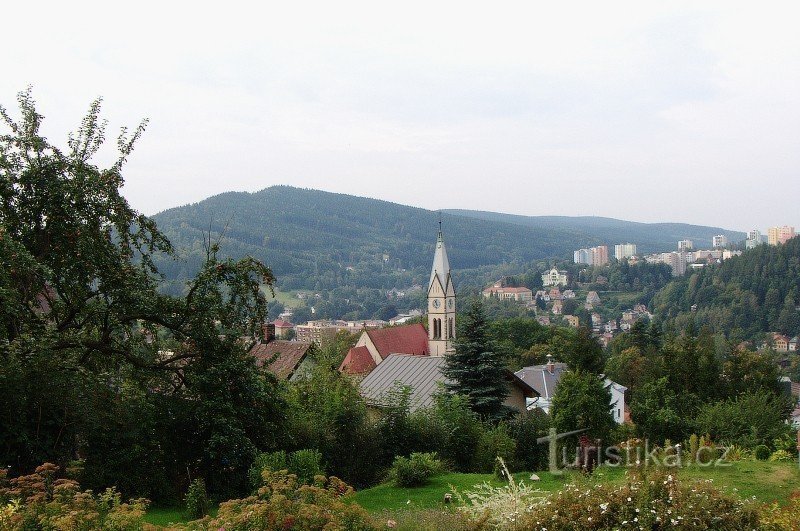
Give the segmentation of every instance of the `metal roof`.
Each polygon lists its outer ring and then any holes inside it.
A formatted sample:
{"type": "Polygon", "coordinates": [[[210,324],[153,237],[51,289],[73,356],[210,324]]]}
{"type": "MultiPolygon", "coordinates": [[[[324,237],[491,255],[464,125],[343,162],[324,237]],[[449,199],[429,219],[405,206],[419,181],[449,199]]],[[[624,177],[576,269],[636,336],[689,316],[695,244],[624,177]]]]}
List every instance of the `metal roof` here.
{"type": "Polygon", "coordinates": [[[429,356],[421,356],[401,354],[392,354],[387,357],[360,382],[359,389],[361,394],[369,404],[378,406],[385,405],[390,390],[398,385],[407,386],[411,388],[409,407],[411,411],[433,405],[433,396],[447,381],[440,371],[445,362],[445,357],[429,356]]]}

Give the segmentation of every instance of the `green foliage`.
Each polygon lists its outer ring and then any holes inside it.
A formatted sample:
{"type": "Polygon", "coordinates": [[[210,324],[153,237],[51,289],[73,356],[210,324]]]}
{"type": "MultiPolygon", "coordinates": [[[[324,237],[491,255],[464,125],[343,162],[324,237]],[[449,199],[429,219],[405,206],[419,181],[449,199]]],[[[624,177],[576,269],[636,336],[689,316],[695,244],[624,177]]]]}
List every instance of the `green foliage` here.
{"type": "Polygon", "coordinates": [[[318,476],[312,485],[301,485],[295,476],[284,471],[275,472],[265,471],[263,475],[264,483],[255,495],[246,498],[232,500],[222,503],[216,517],[206,519],[188,527],[192,529],[224,529],[228,531],[260,530],[269,531],[276,531],[288,529],[337,529],[357,531],[374,529],[365,510],[357,505],[344,501],[352,492],[352,488],[337,478],[318,476]]]}
{"type": "Polygon", "coordinates": [[[502,418],[506,413],[503,403],[509,391],[506,381],[505,361],[502,354],[487,333],[487,322],[481,299],[474,299],[459,321],[459,329],[455,342],[455,352],[448,355],[442,373],[451,381],[446,385],[450,391],[467,397],[472,410],[484,418],[493,419],[502,418]]]}
{"type": "Polygon", "coordinates": [[[320,452],[314,449],[303,449],[292,452],[289,456],[288,461],[288,467],[290,471],[296,475],[301,483],[311,483],[315,476],[326,474],[322,465],[322,456],[320,452]]]}
{"type": "Polygon", "coordinates": [[[762,461],[766,461],[771,455],[769,447],[763,444],[758,444],[754,449],[753,454],[755,458],[762,461]]]}
{"type": "Polygon", "coordinates": [[[203,517],[208,513],[210,505],[206,488],[205,483],[200,477],[191,482],[184,499],[185,510],[189,519],[198,519],[203,517]]]}
{"type": "Polygon", "coordinates": [[[479,473],[498,472],[498,458],[505,460],[512,460],[516,452],[516,442],[509,433],[508,427],[502,422],[496,426],[484,430],[479,440],[473,459],[473,463],[472,470],[479,473]]]}
{"type": "Polygon", "coordinates": [[[759,515],[755,505],[725,494],[715,488],[710,482],[682,483],[666,471],[651,471],[631,475],[623,485],[573,483],[551,497],[546,504],[539,504],[530,512],[524,515],[523,521],[518,524],[520,529],[578,529],[591,530],[622,529],[631,524],[638,529],[699,529],[713,531],[724,530],[759,529],[759,515]]]}
{"type": "Polygon", "coordinates": [[[769,445],[791,430],[784,421],[787,411],[787,404],[784,397],[763,393],[749,393],[722,401],[701,405],[696,420],[697,429],[701,432],[710,434],[713,440],[753,449],[758,445],[769,445]]]}
{"type": "Polygon", "coordinates": [[[663,377],[645,384],[635,391],[631,405],[631,418],[642,435],[656,442],[661,442],[668,438],[675,440],[683,440],[690,430],[692,415],[687,415],[688,404],[682,403],[680,397],[670,386],[667,378],[663,377]]]}
{"type": "Polygon", "coordinates": [[[536,408],[532,411],[519,413],[509,421],[508,426],[509,432],[516,444],[516,451],[513,459],[507,461],[513,464],[513,468],[532,471],[546,469],[548,465],[548,446],[536,442],[537,438],[547,435],[550,425],[550,417],[540,409],[536,408]]]}
{"type": "Polygon", "coordinates": [[[661,316],[669,327],[680,329],[691,323],[710,327],[713,332],[726,334],[730,338],[740,341],[745,339],[760,340],[764,333],[775,331],[792,336],[800,334],[800,315],[795,309],[800,299],[798,284],[800,277],[800,238],[794,238],[785,244],[774,246],[762,245],[744,252],[742,256],[731,258],[716,266],[703,268],[676,280],[665,287],[653,300],[653,306],[657,315],[661,316]]]}
{"type": "Polygon", "coordinates": [[[796,457],[789,452],[785,450],[777,450],[769,456],[769,461],[791,462],[796,460],[796,457]]]}
{"type": "Polygon", "coordinates": [[[393,462],[389,474],[389,478],[397,487],[417,487],[423,485],[432,477],[444,471],[444,467],[442,463],[435,452],[431,453],[422,453],[414,452],[409,457],[397,456],[393,462]]]}
{"type": "Polygon", "coordinates": [[[262,472],[265,470],[275,471],[288,470],[288,458],[287,454],[283,449],[278,451],[258,454],[248,472],[248,479],[252,490],[255,491],[262,485],[262,472]]]}
{"type": "Polygon", "coordinates": [[[604,381],[596,375],[591,373],[570,371],[564,373],[561,378],[552,401],[551,413],[553,426],[560,432],[565,432],[580,429],[588,429],[587,435],[593,439],[601,439],[606,442],[615,423],[611,414],[611,393],[604,385],[604,381]]]}

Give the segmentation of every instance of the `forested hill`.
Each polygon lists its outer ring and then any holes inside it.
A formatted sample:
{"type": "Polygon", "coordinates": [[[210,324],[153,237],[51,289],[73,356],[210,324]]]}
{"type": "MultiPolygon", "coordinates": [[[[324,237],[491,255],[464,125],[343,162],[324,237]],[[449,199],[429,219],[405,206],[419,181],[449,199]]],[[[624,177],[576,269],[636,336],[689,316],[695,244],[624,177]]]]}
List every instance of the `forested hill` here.
{"type": "MultiPolygon", "coordinates": [[[[711,248],[713,235],[725,234],[732,243],[745,240],[745,234],[716,227],[701,226],[681,223],[645,223],[626,221],[612,218],[588,216],[575,217],[561,216],[527,216],[472,210],[450,209],[444,211],[452,214],[486,220],[515,224],[533,228],[542,231],[557,229],[568,231],[574,234],[591,235],[593,245],[604,243],[609,245],[628,242],[637,244],[638,251],[644,253],[662,252],[675,249],[678,240],[691,239],[697,248],[711,248]]],[[[613,247],[610,251],[613,255],[613,247]]]]}
{"type": "MultiPolygon", "coordinates": [[[[211,228],[212,238],[217,238],[224,231],[221,248],[224,254],[234,257],[250,254],[271,266],[282,288],[331,289],[340,286],[387,288],[426,283],[436,237],[438,213],[379,200],[277,185],[254,193],[236,192],[224,193],[197,203],[171,209],[153,216],[183,257],[178,261],[159,261],[159,267],[169,280],[183,280],[195,271],[203,255],[203,233],[211,228]]],[[[526,262],[546,258],[570,258],[573,250],[584,246],[617,241],[625,237],[593,232],[593,228],[569,223],[571,218],[564,218],[563,226],[538,227],[445,214],[442,221],[452,266],[462,273],[479,267],[510,262],[526,262]]],[[[661,243],[636,240],[645,249],[658,247],[661,243]]],[[[676,240],[666,242],[662,236],[663,250],[674,248],[676,240]]],[[[717,230],[708,228],[708,235],[717,230]]]]}
{"type": "Polygon", "coordinates": [[[800,293],[800,238],[795,238],[783,245],[774,246],[762,245],[715,266],[704,268],[673,281],[660,291],[653,300],[653,307],[656,313],[669,324],[684,328],[692,321],[699,326],[709,326],[714,332],[722,332],[734,339],[759,339],[766,332],[780,332],[791,337],[800,333],[800,314],[797,310],[800,293]],[[697,305],[695,312],[691,311],[692,305],[697,305]]]}

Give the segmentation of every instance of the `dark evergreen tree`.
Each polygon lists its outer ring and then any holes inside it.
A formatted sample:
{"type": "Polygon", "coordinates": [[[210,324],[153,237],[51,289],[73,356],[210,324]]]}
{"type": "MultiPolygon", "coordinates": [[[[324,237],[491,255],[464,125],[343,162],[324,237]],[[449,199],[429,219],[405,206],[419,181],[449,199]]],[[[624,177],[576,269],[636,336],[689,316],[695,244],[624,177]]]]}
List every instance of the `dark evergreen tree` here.
{"type": "Polygon", "coordinates": [[[559,432],[563,432],[587,428],[587,435],[593,439],[597,438],[607,441],[614,422],[611,412],[611,393],[604,385],[603,380],[596,375],[585,371],[564,373],[558,385],[553,400],[551,413],[552,417],[552,424],[559,432]]]}
{"type": "Polygon", "coordinates": [[[447,355],[443,373],[451,382],[446,386],[450,391],[467,397],[472,410],[485,418],[494,419],[501,417],[506,413],[503,403],[508,393],[508,386],[506,379],[505,359],[500,350],[490,337],[482,301],[476,298],[470,304],[466,313],[460,318],[458,334],[455,343],[455,352],[447,355]]]}

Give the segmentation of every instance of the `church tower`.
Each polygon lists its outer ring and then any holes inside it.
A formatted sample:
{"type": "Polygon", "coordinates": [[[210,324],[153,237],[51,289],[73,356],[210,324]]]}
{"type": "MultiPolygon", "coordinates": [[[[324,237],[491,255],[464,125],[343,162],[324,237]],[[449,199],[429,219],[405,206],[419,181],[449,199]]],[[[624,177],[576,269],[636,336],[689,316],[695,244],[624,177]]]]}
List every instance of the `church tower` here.
{"type": "Polygon", "coordinates": [[[428,326],[429,352],[431,356],[442,356],[449,352],[453,351],[452,341],[455,337],[455,315],[456,311],[455,290],[452,282],[450,267],[442,235],[441,220],[439,230],[427,296],[428,306],[428,326]]]}

